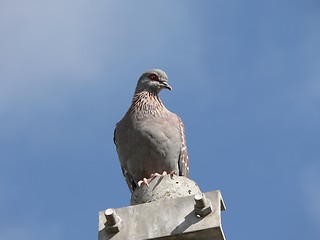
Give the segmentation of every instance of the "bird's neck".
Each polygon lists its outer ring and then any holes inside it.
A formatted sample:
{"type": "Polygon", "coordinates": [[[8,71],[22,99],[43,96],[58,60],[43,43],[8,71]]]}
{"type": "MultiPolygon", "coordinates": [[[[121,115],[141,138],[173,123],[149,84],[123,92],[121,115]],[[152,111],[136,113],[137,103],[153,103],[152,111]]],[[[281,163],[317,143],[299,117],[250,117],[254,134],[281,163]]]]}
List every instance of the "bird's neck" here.
{"type": "Polygon", "coordinates": [[[161,116],[166,115],[168,111],[163,104],[158,95],[156,92],[142,91],[140,92],[136,92],[133,97],[132,104],[129,110],[130,114],[135,114],[143,116],[153,115],[154,116],[161,116]]]}

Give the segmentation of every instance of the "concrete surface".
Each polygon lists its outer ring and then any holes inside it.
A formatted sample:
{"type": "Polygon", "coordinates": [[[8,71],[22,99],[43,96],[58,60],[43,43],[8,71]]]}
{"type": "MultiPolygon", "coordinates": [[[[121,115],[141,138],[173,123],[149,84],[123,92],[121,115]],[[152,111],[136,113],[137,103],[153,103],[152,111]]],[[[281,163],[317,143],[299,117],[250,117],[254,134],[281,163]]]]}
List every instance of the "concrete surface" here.
{"type": "Polygon", "coordinates": [[[188,178],[182,176],[172,175],[174,176],[167,175],[165,176],[158,176],[151,180],[148,186],[144,184],[142,185],[133,192],[131,198],[131,205],[141,204],[142,203],[146,203],[162,199],[170,199],[180,197],[193,195],[199,193],[201,193],[200,189],[194,181],[188,178]]]}
{"type": "Polygon", "coordinates": [[[163,199],[147,203],[115,209],[111,209],[99,212],[99,229],[98,240],[122,240],[127,239],[131,240],[154,239],[187,240],[191,239],[204,240],[225,240],[221,225],[221,210],[225,209],[220,190],[204,193],[212,208],[212,212],[202,218],[195,212],[195,200],[193,195],[168,199],[163,199]],[[105,213],[108,219],[112,219],[108,225],[105,213]]]}

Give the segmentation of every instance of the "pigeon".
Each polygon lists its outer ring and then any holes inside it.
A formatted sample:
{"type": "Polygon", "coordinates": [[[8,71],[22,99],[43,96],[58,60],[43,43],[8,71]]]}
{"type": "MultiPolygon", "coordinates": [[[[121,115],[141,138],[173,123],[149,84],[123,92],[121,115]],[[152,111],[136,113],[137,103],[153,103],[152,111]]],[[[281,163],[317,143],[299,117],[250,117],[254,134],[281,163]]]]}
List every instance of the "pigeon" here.
{"type": "Polygon", "coordinates": [[[132,192],[143,183],[147,184],[150,180],[161,173],[164,175],[167,173],[188,177],[189,175],[189,164],[184,125],[179,116],[169,111],[162,102],[159,97],[159,92],[163,89],[173,90],[168,83],[168,78],[166,73],[159,69],[153,69],[143,73],[139,79],[135,90],[131,105],[125,115],[116,125],[114,132],[114,141],[120,162],[123,175],[130,190],[132,192]]]}

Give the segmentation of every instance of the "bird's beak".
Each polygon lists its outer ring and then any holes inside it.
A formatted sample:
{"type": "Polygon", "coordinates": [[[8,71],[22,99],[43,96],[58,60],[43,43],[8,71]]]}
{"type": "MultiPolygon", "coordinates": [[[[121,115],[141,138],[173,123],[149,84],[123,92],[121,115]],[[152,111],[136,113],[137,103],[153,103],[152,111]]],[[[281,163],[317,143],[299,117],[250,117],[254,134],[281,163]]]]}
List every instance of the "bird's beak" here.
{"type": "Polygon", "coordinates": [[[161,85],[162,87],[168,89],[168,90],[172,90],[172,87],[166,82],[162,82],[161,85]]]}

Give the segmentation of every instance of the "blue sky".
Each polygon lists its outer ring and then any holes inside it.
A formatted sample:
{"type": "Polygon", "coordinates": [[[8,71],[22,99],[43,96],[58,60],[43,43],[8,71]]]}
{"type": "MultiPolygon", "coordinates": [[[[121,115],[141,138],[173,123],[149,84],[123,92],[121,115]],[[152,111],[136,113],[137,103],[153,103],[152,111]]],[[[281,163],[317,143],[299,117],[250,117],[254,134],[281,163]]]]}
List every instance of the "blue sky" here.
{"type": "Polygon", "coordinates": [[[41,240],[97,239],[98,211],[111,207],[122,207],[129,204],[130,195],[122,175],[112,139],[114,127],[129,107],[137,79],[143,71],[152,68],[161,68],[167,72],[173,91],[163,91],[160,96],[168,109],[179,114],[185,123],[192,178],[203,191],[221,190],[228,209],[223,214],[223,228],[228,239],[248,240],[253,239],[265,240],[269,239],[312,240],[320,238],[320,27],[320,3],[315,0],[264,0],[164,1],[128,1],[74,0],[36,1],[2,0],[0,6],[0,240],[41,240]]]}

